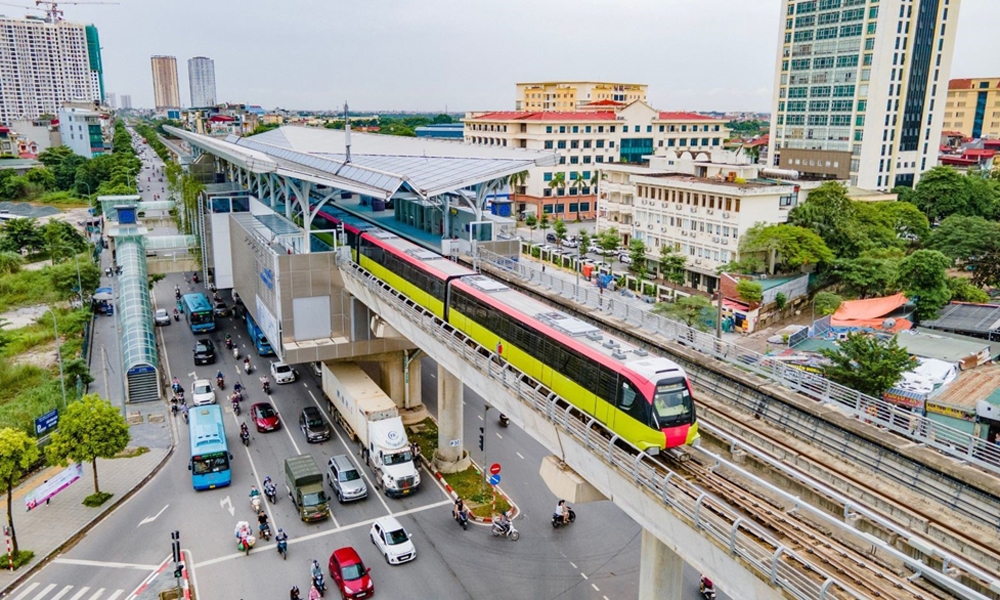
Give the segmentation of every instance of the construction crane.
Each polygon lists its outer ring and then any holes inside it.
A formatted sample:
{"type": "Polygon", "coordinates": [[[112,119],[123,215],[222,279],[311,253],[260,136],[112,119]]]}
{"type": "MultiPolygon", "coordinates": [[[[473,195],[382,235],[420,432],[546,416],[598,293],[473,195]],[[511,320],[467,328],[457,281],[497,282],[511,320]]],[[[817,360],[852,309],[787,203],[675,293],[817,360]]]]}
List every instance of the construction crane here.
{"type": "Polygon", "coordinates": [[[65,1],[45,0],[35,0],[36,7],[44,5],[47,5],[46,13],[48,22],[58,22],[63,20],[64,12],[57,7],[61,4],[80,5],[95,5],[99,4],[108,5],[117,5],[121,3],[115,2],[92,0],[65,1]]]}
{"type": "Polygon", "coordinates": [[[20,8],[29,11],[36,11],[45,12],[44,9],[34,7],[20,4],[16,4],[7,2],[0,2],[0,5],[4,6],[8,6],[20,8]]]}

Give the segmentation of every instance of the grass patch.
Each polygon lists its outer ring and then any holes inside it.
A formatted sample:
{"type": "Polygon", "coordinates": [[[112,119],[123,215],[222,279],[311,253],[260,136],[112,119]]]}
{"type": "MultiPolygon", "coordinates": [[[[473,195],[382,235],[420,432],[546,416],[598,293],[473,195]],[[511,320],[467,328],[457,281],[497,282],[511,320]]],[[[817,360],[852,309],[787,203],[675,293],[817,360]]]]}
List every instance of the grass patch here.
{"type": "Polygon", "coordinates": [[[113,493],[103,492],[88,495],[83,501],[83,505],[90,507],[99,507],[112,497],[113,497],[113,493]]]}
{"type": "Polygon", "coordinates": [[[148,447],[140,446],[138,447],[129,447],[124,450],[113,457],[114,459],[123,458],[131,458],[139,456],[149,452],[150,450],[148,447]]]}
{"type": "Polygon", "coordinates": [[[31,202],[57,206],[65,208],[85,208],[90,206],[90,202],[87,199],[81,198],[70,192],[64,191],[46,193],[31,202]]]}
{"type": "MultiPolygon", "coordinates": [[[[472,465],[470,468],[458,473],[448,474],[443,474],[443,478],[450,484],[457,494],[464,499],[472,511],[477,516],[487,518],[492,515],[493,492],[489,484],[484,487],[481,470],[472,465]]],[[[438,426],[430,417],[411,427],[408,436],[410,440],[418,444],[422,455],[432,460],[437,447],[438,439],[438,426]]],[[[510,509],[510,504],[504,497],[498,494],[496,500],[496,511],[499,513],[510,509]]]]}
{"type": "MultiPolygon", "coordinates": [[[[14,557],[13,564],[15,570],[29,563],[34,558],[34,552],[29,550],[19,550],[14,557]]],[[[0,564],[5,570],[9,568],[9,555],[6,553],[0,556],[0,564]]]]}

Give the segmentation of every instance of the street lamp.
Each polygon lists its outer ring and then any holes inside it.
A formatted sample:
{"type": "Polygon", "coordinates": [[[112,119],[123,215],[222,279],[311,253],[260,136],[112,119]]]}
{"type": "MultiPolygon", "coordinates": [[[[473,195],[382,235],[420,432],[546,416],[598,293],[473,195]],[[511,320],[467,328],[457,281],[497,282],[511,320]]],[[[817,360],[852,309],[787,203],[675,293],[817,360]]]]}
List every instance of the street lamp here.
{"type": "Polygon", "coordinates": [[[63,363],[59,341],[57,321],[57,317],[54,309],[50,306],[47,310],[52,313],[55,339],[60,378],[63,404],[63,409],[65,410],[67,401],[66,392],[65,381],[63,367],[63,363]]]}

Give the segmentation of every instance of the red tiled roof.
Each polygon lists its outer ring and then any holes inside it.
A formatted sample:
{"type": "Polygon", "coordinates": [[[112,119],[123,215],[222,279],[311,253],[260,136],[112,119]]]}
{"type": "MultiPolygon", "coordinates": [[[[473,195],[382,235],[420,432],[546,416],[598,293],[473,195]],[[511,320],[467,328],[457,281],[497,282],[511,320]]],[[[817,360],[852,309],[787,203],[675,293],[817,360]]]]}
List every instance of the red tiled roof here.
{"type": "Polygon", "coordinates": [[[974,158],[968,158],[957,156],[940,156],[939,161],[944,165],[969,166],[978,164],[978,160],[974,158]]]}
{"type": "Polygon", "coordinates": [[[536,121],[600,121],[615,120],[616,116],[614,112],[597,111],[593,112],[543,112],[521,111],[500,111],[477,116],[472,120],[487,120],[492,121],[501,120],[536,121]]]}
{"type": "Polygon", "coordinates": [[[0,126],[0,133],[7,133],[10,131],[9,128],[2,126],[0,126]]]}
{"type": "Polygon", "coordinates": [[[991,149],[996,149],[1000,150],[1000,140],[984,140],[983,143],[984,147],[991,149]]]}
{"type": "Polygon", "coordinates": [[[995,156],[997,153],[997,151],[992,149],[966,149],[962,152],[964,157],[980,157],[987,158],[995,156]]]}
{"type": "Polygon", "coordinates": [[[961,132],[953,131],[944,131],[943,130],[942,135],[948,137],[963,137],[963,134],[961,132]]]}
{"type": "Polygon", "coordinates": [[[948,90],[956,89],[954,90],[968,89],[972,89],[972,79],[953,79],[949,81],[948,90]]]}
{"type": "Polygon", "coordinates": [[[224,115],[214,115],[207,120],[210,122],[231,122],[235,121],[235,118],[230,116],[224,115]]]}
{"type": "Polygon", "coordinates": [[[625,103],[607,99],[597,101],[593,102],[587,104],[587,106],[623,106],[625,103]]]}
{"type": "Polygon", "coordinates": [[[666,112],[660,111],[658,118],[659,120],[672,121],[702,121],[721,122],[721,120],[711,117],[690,112],[666,112]]]}

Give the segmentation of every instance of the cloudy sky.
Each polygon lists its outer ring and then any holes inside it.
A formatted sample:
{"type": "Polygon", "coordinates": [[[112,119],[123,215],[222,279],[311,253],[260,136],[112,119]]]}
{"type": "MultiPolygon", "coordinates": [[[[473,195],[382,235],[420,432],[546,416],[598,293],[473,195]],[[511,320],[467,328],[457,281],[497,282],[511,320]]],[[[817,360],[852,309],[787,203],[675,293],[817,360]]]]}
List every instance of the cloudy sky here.
{"type": "MultiPolygon", "coordinates": [[[[93,22],[100,29],[107,90],[132,95],[134,106],[152,106],[150,55],[165,54],[178,57],[182,103],[189,104],[186,59],[203,54],[215,60],[219,99],[285,108],[326,109],[348,101],[354,110],[480,110],[513,108],[515,81],[590,79],[648,83],[651,103],[662,109],[769,111],[779,22],[779,0],[136,0],[121,0],[119,6],[64,5],[67,20],[93,22]]],[[[1000,20],[999,0],[963,0],[952,77],[1000,76],[1000,38],[993,29],[1000,20]]],[[[2,7],[9,16],[18,9],[2,7]]]]}

